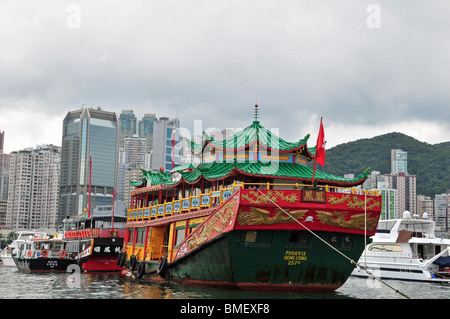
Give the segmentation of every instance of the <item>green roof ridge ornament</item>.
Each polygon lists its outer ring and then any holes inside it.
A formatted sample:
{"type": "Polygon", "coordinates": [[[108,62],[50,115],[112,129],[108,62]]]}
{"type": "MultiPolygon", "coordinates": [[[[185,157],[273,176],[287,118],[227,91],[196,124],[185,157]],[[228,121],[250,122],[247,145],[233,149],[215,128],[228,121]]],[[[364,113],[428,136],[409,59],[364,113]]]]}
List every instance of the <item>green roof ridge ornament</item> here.
{"type": "Polygon", "coordinates": [[[258,118],[259,114],[258,104],[255,104],[254,109],[254,123],[259,123],[259,122],[258,118]]]}

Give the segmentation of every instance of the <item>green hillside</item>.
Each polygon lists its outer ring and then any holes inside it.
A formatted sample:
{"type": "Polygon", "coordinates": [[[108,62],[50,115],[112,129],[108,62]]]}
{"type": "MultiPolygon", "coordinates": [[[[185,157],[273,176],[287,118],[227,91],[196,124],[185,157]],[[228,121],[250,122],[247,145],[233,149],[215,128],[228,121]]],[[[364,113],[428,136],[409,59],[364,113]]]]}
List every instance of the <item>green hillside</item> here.
{"type": "Polygon", "coordinates": [[[429,196],[444,193],[450,188],[450,142],[431,145],[417,140],[401,133],[391,133],[368,139],[363,139],[343,144],[338,145],[326,151],[326,162],[323,168],[319,165],[318,170],[340,176],[351,173],[356,175],[362,173],[366,168],[370,167],[372,171],[380,171],[381,174],[389,174],[391,169],[390,164],[391,149],[401,149],[408,152],[408,173],[417,176],[417,193],[429,196]]]}

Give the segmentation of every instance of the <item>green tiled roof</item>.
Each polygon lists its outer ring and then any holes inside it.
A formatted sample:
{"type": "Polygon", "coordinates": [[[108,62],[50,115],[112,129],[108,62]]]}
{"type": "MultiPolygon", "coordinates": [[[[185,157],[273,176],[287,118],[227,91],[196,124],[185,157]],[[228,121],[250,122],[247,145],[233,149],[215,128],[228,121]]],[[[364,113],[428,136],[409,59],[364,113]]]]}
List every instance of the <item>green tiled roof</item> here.
{"type": "Polygon", "coordinates": [[[256,143],[270,150],[277,150],[280,152],[293,152],[302,149],[302,155],[303,155],[311,160],[313,156],[309,151],[307,145],[307,141],[310,135],[308,134],[297,142],[288,142],[273,133],[260,124],[259,121],[253,121],[253,123],[238,133],[224,140],[217,141],[205,134],[205,140],[203,144],[198,144],[191,141],[190,144],[192,149],[195,154],[199,154],[205,146],[209,145],[219,151],[238,151],[243,150],[256,143]]]}
{"type": "MultiPolygon", "coordinates": [[[[229,176],[234,173],[250,176],[294,180],[300,183],[307,182],[311,182],[313,169],[299,164],[292,163],[270,162],[262,162],[261,161],[248,163],[231,163],[215,162],[200,164],[197,168],[190,172],[179,172],[182,176],[181,180],[172,182],[169,174],[162,172],[155,173],[147,172],[143,178],[152,180],[152,185],[161,184],[165,186],[174,186],[183,182],[190,184],[198,183],[202,177],[206,180],[211,181],[220,180],[229,176]]],[[[337,186],[355,186],[363,183],[371,171],[367,168],[365,172],[352,179],[337,176],[321,172],[316,170],[315,178],[319,184],[327,184],[337,186]]],[[[141,186],[143,182],[136,182],[135,186],[141,186]]]]}
{"type": "Polygon", "coordinates": [[[145,186],[148,180],[152,181],[151,185],[168,184],[172,183],[171,182],[171,175],[166,173],[163,171],[156,172],[156,173],[142,169],[141,170],[143,174],[143,177],[141,181],[130,181],[131,185],[136,187],[145,186]]]}

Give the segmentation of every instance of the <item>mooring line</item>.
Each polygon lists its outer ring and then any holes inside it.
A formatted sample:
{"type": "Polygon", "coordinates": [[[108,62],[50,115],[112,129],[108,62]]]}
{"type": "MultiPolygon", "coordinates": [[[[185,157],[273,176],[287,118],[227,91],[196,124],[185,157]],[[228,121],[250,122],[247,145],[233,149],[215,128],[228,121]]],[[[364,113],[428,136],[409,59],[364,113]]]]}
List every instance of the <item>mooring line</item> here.
{"type": "MultiPolygon", "coordinates": [[[[385,285],[389,288],[393,290],[397,293],[408,299],[410,299],[411,298],[397,289],[391,286],[375,276],[374,274],[367,270],[367,263],[366,266],[362,266],[349,257],[344,254],[311,230],[294,217],[291,214],[281,207],[259,189],[255,187],[255,189],[281,210],[292,219],[297,223],[304,228],[313,235],[331,248],[342,256],[361,269],[371,276],[372,276],[381,283],[385,285]]],[[[366,249],[366,247],[363,248],[366,249]]]]}

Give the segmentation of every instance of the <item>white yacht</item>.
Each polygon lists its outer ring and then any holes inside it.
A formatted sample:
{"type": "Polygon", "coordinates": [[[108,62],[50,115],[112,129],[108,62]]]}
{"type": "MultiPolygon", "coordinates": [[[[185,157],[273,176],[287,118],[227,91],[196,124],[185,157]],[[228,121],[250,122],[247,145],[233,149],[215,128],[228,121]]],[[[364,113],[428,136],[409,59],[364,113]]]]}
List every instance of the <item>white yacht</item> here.
{"type": "MultiPolygon", "coordinates": [[[[424,214],[424,219],[419,219],[411,218],[410,212],[405,211],[402,219],[386,220],[380,220],[375,235],[371,237],[372,242],[366,246],[365,250],[359,259],[358,264],[366,268],[376,277],[383,279],[391,279],[413,281],[445,283],[450,283],[450,240],[445,238],[437,238],[435,235],[435,225],[434,221],[428,219],[427,214],[424,214]]],[[[370,276],[366,271],[356,266],[351,276],[364,277],[370,276]]]]}
{"type": "Polygon", "coordinates": [[[0,258],[3,262],[4,266],[11,267],[17,267],[12,257],[17,254],[21,243],[23,243],[27,240],[32,239],[41,239],[45,238],[46,234],[41,232],[31,231],[21,231],[17,233],[17,237],[11,244],[4,248],[0,256],[0,258]]]}

